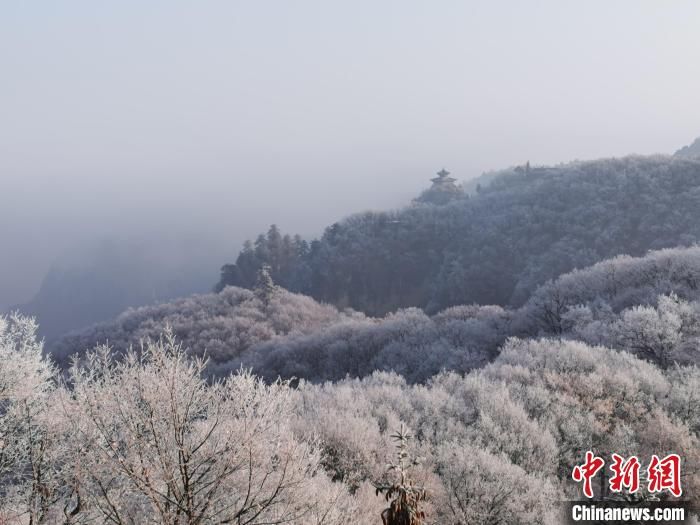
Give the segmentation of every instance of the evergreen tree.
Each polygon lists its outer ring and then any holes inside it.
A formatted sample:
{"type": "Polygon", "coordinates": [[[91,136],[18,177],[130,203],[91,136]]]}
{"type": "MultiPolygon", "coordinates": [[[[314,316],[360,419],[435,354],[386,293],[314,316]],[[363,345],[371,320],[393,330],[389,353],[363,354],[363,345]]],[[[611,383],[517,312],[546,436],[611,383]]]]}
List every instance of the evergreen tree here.
{"type": "Polygon", "coordinates": [[[255,287],[255,295],[267,306],[276,292],[277,288],[270,274],[270,266],[266,264],[263,264],[258,271],[257,275],[257,279],[255,287]]]}

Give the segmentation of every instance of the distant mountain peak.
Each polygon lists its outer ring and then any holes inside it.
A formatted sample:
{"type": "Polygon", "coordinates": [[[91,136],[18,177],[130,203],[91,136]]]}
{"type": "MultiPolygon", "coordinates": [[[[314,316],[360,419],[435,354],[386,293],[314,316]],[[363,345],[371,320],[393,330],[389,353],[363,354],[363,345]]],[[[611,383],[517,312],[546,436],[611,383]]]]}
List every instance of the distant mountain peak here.
{"type": "Polygon", "coordinates": [[[700,136],[691,144],[680,149],[674,153],[674,156],[679,157],[691,158],[694,157],[700,157],[700,136]]]}

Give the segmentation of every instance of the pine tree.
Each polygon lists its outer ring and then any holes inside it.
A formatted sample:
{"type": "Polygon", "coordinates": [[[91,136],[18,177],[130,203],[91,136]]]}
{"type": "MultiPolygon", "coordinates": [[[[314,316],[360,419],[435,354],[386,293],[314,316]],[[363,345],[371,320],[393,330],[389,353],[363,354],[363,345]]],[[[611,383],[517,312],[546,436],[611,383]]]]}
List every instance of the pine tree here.
{"type": "Polygon", "coordinates": [[[275,294],[278,288],[275,284],[270,274],[270,266],[266,264],[263,264],[258,271],[256,283],[254,291],[256,296],[267,306],[275,294]]]}

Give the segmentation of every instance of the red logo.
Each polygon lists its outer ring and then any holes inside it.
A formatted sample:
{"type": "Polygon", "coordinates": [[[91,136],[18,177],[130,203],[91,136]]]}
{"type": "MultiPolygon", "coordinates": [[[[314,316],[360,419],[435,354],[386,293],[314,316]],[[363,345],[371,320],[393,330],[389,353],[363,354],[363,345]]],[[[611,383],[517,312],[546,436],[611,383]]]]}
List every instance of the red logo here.
{"type": "MultiPolygon", "coordinates": [[[[647,487],[649,493],[656,493],[668,490],[674,497],[680,497],[682,493],[680,478],[681,460],[680,456],[676,454],[670,454],[661,460],[657,455],[653,455],[646,471],[648,482],[647,487]]],[[[639,460],[635,455],[627,459],[613,452],[612,457],[613,461],[609,469],[614,473],[609,481],[610,492],[620,493],[625,489],[628,493],[632,494],[638,491],[640,487],[640,471],[641,465],[639,460]]],[[[587,451],[585,462],[581,465],[576,465],[573,470],[572,475],[573,480],[577,482],[583,482],[583,494],[589,498],[593,498],[592,480],[605,464],[603,459],[594,455],[592,451],[587,451]]]]}
{"type": "Polygon", "coordinates": [[[640,464],[637,457],[633,456],[627,460],[617,454],[612,453],[613,463],[610,468],[614,474],[609,481],[610,489],[613,492],[621,493],[623,488],[626,488],[630,494],[636,493],[639,488],[639,476],[640,464]]]}
{"type": "Polygon", "coordinates": [[[676,454],[671,454],[660,460],[657,455],[653,455],[647,471],[648,479],[648,488],[649,492],[660,492],[667,489],[676,497],[680,497],[682,493],[680,478],[680,468],[681,458],[676,454]]]}
{"type": "Polygon", "coordinates": [[[577,482],[584,482],[583,492],[586,497],[593,498],[592,483],[592,479],[600,469],[604,466],[605,462],[602,458],[594,456],[593,452],[587,450],[586,455],[586,460],[583,465],[577,466],[573,469],[572,478],[577,482]]]}

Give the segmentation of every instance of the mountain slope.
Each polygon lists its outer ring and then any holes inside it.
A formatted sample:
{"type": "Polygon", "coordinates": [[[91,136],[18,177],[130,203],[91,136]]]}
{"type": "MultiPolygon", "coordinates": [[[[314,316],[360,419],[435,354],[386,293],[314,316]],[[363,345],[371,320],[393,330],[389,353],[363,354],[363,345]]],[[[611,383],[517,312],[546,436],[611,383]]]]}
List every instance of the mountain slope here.
{"type": "Polygon", "coordinates": [[[37,294],[28,303],[12,308],[36,317],[40,326],[40,334],[49,341],[72,330],[84,328],[98,322],[113,318],[128,307],[157,303],[208,290],[210,286],[209,274],[216,266],[213,262],[221,250],[213,243],[197,239],[191,240],[173,240],[157,238],[138,240],[110,240],[88,245],[62,258],[53,265],[45,277],[37,294]]]}
{"type": "Polygon", "coordinates": [[[364,315],[351,312],[341,313],[331,306],[317,303],[311,298],[278,290],[267,305],[251,291],[233,287],[229,287],[220,293],[196,295],[156,305],[129,309],[112,321],[96,324],[92,327],[69,334],[48,345],[48,350],[60,364],[67,365],[69,357],[101,344],[108,344],[116,353],[123,353],[131,346],[138,347],[141,342],[149,339],[157,340],[168,328],[193,355],[206,356],[210,359],[210,372],[214,370],[223,363],[230,363],[250,346],[282,335],[309,333],[331,323],[364,315]]]}
{"type": "Polygon", "coordinates": [[[641,255],[651,249],[690,245],[700,240],[700,159],[662,156],[634,157],[574,163],[548,168],[515,168],[502,172],[472,197],[443,206],[415,205],[394,212],[357,214],[327,228],[321,239],[308,243],[283,237],[276,229],[246,245],[235,264],[224,266],[219,288],[229,284],[248,287],[254,282],[254,271],[263,263],[271,264],[274,279],[288,288],[343,307],[348,306],[376,316],[404,307],[417,306],[433,313],[451,305],[476,303],[481,304],[521,305],[539,285],[558,275],[620,254],[641,255]]]}
{"type": "Polygon", "coordinates": [[[497,306],[455,306],[431,316],[416,308],[403,309],[382,318],[369,318],[355,312],[338,312],[334,307],[317,303],[311,298],[278,290],[267,306],[251,291],[229,286],[220,293],[194,296],[156,306],[129,310],[110,323],[104,323],[61,339],[49,349],[62,364],[69,355],[106,342],[120,352],[146,338],[157,338],[168,326],[193,354],[210,357],[209,373],[224,376],[244,366],[269,379],[293,377],[321,381],[367,376],[378,370],[398,372],[410,382],[424,382],[444,369],[463,373],[483,366],[497,357],[504,342],[511,337],[527,338],[545,336],[573,339],[626,351],[667,368],[674,363],[700,364],[700,247],[663,249],[637,258],[621,256],[564,275],[541,286],[521,308],[507,309],[497,306]]]}
{"type": "Polygon", "coordinates": [[[692,158],[696,158],[700,157],[700,138],[697,138],[692,144],[685,146],[674,153],[674,156],[679,157],[692,158]]]}

